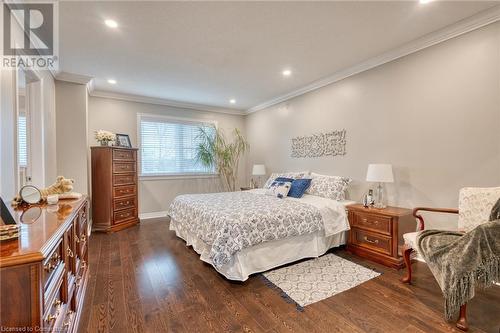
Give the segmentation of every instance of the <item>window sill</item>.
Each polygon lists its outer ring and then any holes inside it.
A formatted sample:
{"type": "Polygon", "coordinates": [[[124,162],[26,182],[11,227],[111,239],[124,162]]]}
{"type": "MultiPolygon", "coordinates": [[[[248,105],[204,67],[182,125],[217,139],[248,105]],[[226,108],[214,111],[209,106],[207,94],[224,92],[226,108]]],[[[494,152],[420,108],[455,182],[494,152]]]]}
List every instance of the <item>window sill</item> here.
{"type": "Polygon", "coordinates": [[[139,177],[139,181],[146,181],[167,180],[188,179],[210,179],[217,178],[220,176],[217,174],[177,174],[175,175],[140,175],[139,177]]]}

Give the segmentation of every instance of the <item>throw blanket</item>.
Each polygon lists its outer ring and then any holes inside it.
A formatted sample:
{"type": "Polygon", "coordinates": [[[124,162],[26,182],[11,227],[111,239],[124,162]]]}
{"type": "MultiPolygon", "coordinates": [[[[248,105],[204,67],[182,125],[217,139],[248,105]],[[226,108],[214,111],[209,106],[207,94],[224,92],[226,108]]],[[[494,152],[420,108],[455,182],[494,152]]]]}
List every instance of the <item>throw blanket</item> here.
{"type": "Polygon", "coordinates": [[[214,267],[219,268],[228,263],[233,255],[240,250],[261,243],[311,233],[323,229],[323,220],[319,209],[314,206],[293,200],[284,199],[243,191],[236,192],[205,194],[183,195],[177,196],[172,203],[169,210],[170,217],[177,222],[179,227],[195,235],[211,247],[210,258],[214,267]]]}
{"type": "Polygon", "coordinates": [[[442,290],[445,300],[445,318],[450,321],[461,306],[474,297],[476,287],[488,288],[496,281],[500,281],[500,218],[500,199],[493,209],[490,218],[497,219],[482,224],[466,234],[455,232],[435,230],[425,230],[420,233],[417,239],[418,251],[424,258],[442,290]]]}

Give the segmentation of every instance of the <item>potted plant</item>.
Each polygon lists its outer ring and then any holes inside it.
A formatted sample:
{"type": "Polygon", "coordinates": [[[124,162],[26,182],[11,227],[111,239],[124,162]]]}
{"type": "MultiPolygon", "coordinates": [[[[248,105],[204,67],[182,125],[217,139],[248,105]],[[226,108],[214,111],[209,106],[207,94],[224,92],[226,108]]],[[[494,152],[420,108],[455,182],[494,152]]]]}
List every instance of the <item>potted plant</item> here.
{"type": "Polygon", "coordinates": [[[231,143],[226,139],[223,132],[219,129],[200,127],[198,138],[201,141],[196,148],[196,157],[199,163],[208,168],[214,168],[218,171],[225,188],[229,191],[235,191],[239,164],[240,159],[245,152],[249,149],[249,145],[238,129],[233,130],[231,143]]]}

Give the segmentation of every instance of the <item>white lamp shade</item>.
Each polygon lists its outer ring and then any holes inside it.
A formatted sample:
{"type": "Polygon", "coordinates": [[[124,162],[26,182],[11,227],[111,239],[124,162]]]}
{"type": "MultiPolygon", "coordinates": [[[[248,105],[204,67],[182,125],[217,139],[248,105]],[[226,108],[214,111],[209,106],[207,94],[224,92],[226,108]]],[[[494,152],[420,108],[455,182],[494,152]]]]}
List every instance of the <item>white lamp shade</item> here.
{"type": "Polygon", "coordinates": [[[394,182],[393,173],[391,164],[370,164],[369,163],[367,172],[366,181],[373,182],[385,182],[390,183],[394,182]]]}
{"type": "Polygon", "coordinates": [[[261,164],[254,164],[253,167],[252,171],[252,175],[257,176],[267,175],[266,174],[266,170],[265,165],[261,164]]]}

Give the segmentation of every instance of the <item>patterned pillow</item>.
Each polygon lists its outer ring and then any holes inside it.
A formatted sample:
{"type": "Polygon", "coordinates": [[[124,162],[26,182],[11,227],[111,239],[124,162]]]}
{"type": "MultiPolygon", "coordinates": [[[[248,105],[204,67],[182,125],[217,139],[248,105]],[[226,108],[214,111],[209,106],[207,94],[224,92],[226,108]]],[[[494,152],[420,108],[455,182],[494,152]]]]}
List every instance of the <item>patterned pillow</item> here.
{"type": "Polygon", "coordinates": [[[277,179],[275,178],[282,177],[296,179],[300,179],[305,177],[305,176],[309,175],[309,171],[304,171],[302,172],[298,172],[278,173],[272,173],[268,180],[266,182],[264,186],[265,189],[269,189],[270,185],[277,179]]]}
{"type": "Polygon", "coordinates": [[[286,197],[291,187],[291,182],[278,181],[274,181],[271,185],[269,189],[267,189],[266,194],[267,195],[271,195],[282,199],[286,197]]]}
{"type": "Polygon", "coordinates": [[[311,176],[312,179],[310,188],[305,192],[308,194],[314,195],[340,201],[341,200],[345,200],[345,192],[351,180],[350,178],[335,176],[330,176],[317,174],[313,173],[311,176]]]}

